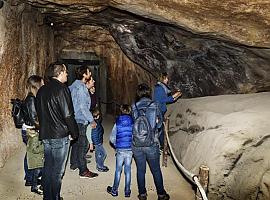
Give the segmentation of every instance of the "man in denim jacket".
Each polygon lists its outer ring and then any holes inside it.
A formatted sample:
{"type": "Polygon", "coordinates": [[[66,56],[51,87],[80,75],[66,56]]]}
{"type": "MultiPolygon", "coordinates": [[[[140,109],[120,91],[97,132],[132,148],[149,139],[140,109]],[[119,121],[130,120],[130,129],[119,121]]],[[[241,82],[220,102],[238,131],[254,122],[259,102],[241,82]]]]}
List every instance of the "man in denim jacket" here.
{"type": "Polygon", "coordinates": [[[163,117],[159,107],[158,103],[151,101],[151,92],[150,87],[146,84],[140,84],[137,89],[137,97],[139,100],[132,107],[132,114],[134,121],[138,116],[138,110],[143,108],[147,108],[145,113],[148,120],[151,126],[155,131],[154,143],[150,146],[137,147],[133,145],[132,150],[137,168],[137,181],[139,194],[138,196],[139,200],[147,200],[147,193],[145,185],[146,161],[148,164],[153,177],[158,196],[158,200],[167,200],[171,198],[166,192],[164,188],[163,182],[163,178],[160,167],[160,162],[159,141],[158,139],[159,135],[157,129],[161,127],[163,121],[162,117],[163,117]]]}
{"type": "Polygon", "coordinates": [[[87,167],[87,163],[86,156],[88,149],[89,143],[86,136],[86,129],[88,124],[91,124],[92,128],[96,128],[96,124],[90,111],[91,103],[91,99],[88,90],[86,86],[86,82],[90,80],[94,87],[94,81],[89,70],[87,66],[81,66],[76,69],[76,76],[77,80],[75,80],[69,88],[71,92],[72,101],[75,113],[75,119],[77,123],[79,130],[79,136],[78,140],[73,143],[72,146],[70,162],[70,168],[75,171],[79,169],[80,178],[95,178],[98,174],[91,172],[87,167]]]}

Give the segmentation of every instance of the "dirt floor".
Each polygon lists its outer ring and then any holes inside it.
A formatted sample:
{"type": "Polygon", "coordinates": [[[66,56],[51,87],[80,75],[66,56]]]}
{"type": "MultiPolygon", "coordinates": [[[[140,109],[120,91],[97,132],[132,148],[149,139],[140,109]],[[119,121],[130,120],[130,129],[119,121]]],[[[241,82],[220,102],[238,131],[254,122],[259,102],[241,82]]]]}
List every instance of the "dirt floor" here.
{"type": "MultiPolygon", "coordinates": [[[[116,199],[113,197],[106,192],[107,186],[113,184],[115,161],[114,151],[108,143],[110,131],[113,125],[113,119],[110,115],[105,117],[103,124],[105,130],[104,141],[104,145],[108,155],[105,164],[110,168],[109,172],[103,173],[99,173],[98,177],[94,179],[79,179],[78,171],[74,172],[69,170],[69,161],[68,161],[65,175],[63,179],[62,189],[61,191],[62,195],[65,200],[78,200],[101,199],[105,200],[116,199]]],[[[30,187],[25,187],[23,177],[24,179],[23,162],[25,152],[25,148],[21,148],[11,159],[9,159],[4,168],[0,170],[0,200],[27,200],[25,199],[34,200],[41,200],[42,196],[37,195],[30,192],[30,187]]],[[[170,195],[172,200],[194,200],[194,192],[191,185],[185,180],[175,166],[170,156],[168,159],[168,167],[162,167],[165,188],[170,195]]],[[[157,198],[153,181],[149,168],[147,171],[146,180],[148,195],[148,199],[153,200],[157,198]]],[[[132,168],[132,191],[130,199],[132,200],[136,200],[137,198],[136,167],[133,159],[132,168]]],[[[119,195],[117,199],[129,199],[124,197],[124,180],[123,173],[119,189],[119,195]]],[[[90,170],[95,171],[95,165],[94,154],[90,154],[93,156],[88,166],[90,170]]]]}

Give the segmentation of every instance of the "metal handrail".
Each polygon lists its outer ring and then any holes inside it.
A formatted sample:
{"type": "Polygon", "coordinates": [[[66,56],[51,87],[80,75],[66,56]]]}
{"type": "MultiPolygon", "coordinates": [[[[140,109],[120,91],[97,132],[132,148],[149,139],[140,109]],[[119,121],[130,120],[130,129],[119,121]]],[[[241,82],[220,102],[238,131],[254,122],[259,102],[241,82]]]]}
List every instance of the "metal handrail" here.
{"type": "Polygon", "coordinates": [[[198,188],[201,195],[203,199],[204,200],[208,200],[207,196],[206,195],[205,191],[199,181],[198,176],[190,172],[186,169],[184,167],[178,160],[176,157],[176,156],[172,148],[172,147],[171,143],[169,139],[168,133],[166,130],[165,133],[169,147],[171,154],[175,162],[178,167],[189,180],[195,184],[198,188]]]}

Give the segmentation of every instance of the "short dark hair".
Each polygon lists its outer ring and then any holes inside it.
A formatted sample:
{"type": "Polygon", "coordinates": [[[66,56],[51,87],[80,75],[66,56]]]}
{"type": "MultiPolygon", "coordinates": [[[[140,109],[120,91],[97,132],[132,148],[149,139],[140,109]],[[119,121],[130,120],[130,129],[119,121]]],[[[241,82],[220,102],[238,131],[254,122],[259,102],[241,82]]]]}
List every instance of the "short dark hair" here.
{"type": "Polygon", "coordinates": [[[83,65],[78,67],[77,67],[75,72],[76,76],[77,81],[78,80],[82,80],[83,78],[83,74],[87,74],[87,69],[90,71],[87,65],[83,65]]]}
{"type": "Polygon", "coordinates": [[[130,114],[131,110],[131,107],[127,104],[122,104],[120,107],[121,114],[130,114]]]}
{"type": "Polygon", "coordinates": [[[92,111],[93,117],[98,117],[96,116],[100,115],[100,111],[98,107],[95,107],[92,111]]]}
{"type": "Polygon", "coordinates": [[[145,83],[141,83],[143,84],[139,84],[137,88],[137,93],[136,91],[137,95],[137,98],[138,100],[144,97],[149,98],[151,98],[151,88],[145,83]]]}
{"type": "Polygon", "coordinates": [[[168,78],[168,73],[166,72],[160,72],[159,77],[158,75],[158,79],[161,83],[167,76],[168,78]]]}
{"type": "Polygon", "coordinates": [[[48,80],[52,79],[54,77],[58,77],[62,71],[63,72],[65,69],[66,71],[66,67],[63,63],[55,62],[53,63],[52,63],[49,65],[45,71],[45,79],[48,80]]]}

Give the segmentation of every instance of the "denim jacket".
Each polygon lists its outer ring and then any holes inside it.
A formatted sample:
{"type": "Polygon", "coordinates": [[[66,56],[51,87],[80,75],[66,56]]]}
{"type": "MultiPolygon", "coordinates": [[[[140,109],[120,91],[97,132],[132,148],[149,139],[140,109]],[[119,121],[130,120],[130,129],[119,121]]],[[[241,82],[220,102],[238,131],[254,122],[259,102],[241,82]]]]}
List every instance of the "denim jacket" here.
{"type": "MultiPolygon", "coordinates": [[[[143,108],[145,108],[151,103],[146,112],[146,117],[147,117],[152,128],[155,128],[156,130],[162,126],[163,118],[160,108],[157,102],[152,101],[150,98],[148,98],[142,97],[137,103],[136,101],[136,105],[138,109],[143,108]]],[[[132,107],[132,116],[134,120],[138,117],[138,111],[135,106],[135,104],[133,104],[132,107]]],[[[156,132],[155,141],[159,142],[158,141],[158,136],[159,138],[158,131],[156,131],[156,132]]]]}
{"type": "Polygon", "coordinates": [[[162,110],[163,116],[166,113],[167,109],[166,104],[174,102],[174,100],[172,96],[170,95],[170,91],[169,89],[164,83],[158,82],[156,86],[155,85],[154,93],[153,97],[154,101],[158,102],[160,106],[161,112],[162,110]]]}
{"type": "Polygon", "coordinates": [[[72,100],[75,113],[75,119],[77,123],[83,124],[85,125],[92,122],[94,120],[92,115],[90,111],[91,104],[91,100],[88,89],[87,88],[85,84],[80,80],[75,80],[72,85],[69,86],[71,93],[72,100]]]}

